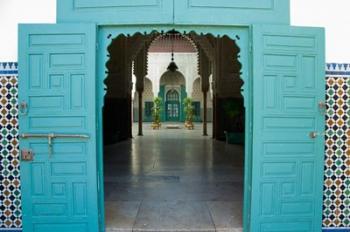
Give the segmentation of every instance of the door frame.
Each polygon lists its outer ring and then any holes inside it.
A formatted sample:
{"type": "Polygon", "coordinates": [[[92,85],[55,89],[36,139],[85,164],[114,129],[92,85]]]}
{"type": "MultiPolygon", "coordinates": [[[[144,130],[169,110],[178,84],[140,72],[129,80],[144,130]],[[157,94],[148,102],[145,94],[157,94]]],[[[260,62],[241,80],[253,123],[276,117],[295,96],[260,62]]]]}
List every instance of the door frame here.
{"type": "MultiPolygon", "coordinates": [[[[166,115],[166,121],[170,121],[179,122],[180,120],[180,95],[177,90],[173,89],[172,90],[168,90],[165,95],[166,95],[165,104],[165,108],[164,108],[166,115]],[[177,116],[176,120],[169,120],[169,109],[168,107],[170,103],[172,106],[176,105],[177,109],[177,116]],[[175,91],[178,98],[177,101],[171,100],[170,102],[168,99],[168,94],[170,94],[170,91],[175,91]]],[[[174,118],[172,117],[172,119],[176,119],[174,118]]],[[[171,108],[173,109],[173,107],[171,108]]]]}
{"type": "Polygon", "coordinates": [[[97,151],[98,169],[99,207],[100,211],[99,214],[101,219],[100,224],[100,231],[105,231],[104,187],[103,160],[103,118],[102,109],[104,105],[104,98],[106,91],[104,82],[107,77],[106,71],[106,63],[109,59],[107,49],[113,39],[122,34],[127,35],[132,35],[139,32],[149,34],[153,32],[162,32],[169,31],[174,29],[181,32],[195,32],[198,34],[211,34],[215,36],[222,36],[226,35],[235,40],[240,50],[239,62],[242,64],[241,73],[241,78],[244,82],[242,93],[244,97],[245,115],[245,150],[244,177],[243,221],[243,225],[244,231],[249,231],[251,196],[251,190],[252,178],[251,174],[252,158],[252,146],[253,142],[252,127],[253,111],[252,102],[253,98],[252,87],[252,71],[251,36],[251,26],[244,26],[240,25],[234,26],[216,26],[210,25],[206,26],[190,25],[99,25],[97,34],[98,38],[97,51],[97,83],[96,87],[97,95],[96,103],[97,129],[97,151]]]}

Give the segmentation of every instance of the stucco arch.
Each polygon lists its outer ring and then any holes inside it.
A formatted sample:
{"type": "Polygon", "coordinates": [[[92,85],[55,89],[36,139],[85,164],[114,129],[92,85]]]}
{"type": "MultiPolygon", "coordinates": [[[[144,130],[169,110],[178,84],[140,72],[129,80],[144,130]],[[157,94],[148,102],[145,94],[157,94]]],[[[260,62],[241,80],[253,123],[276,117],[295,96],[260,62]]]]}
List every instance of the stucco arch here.
{"type": "Polygon", "coordinates": [[[194,80],[193,83],[191,96],[194,101],[202,101],[202,97],[203,97],[201,89],[201,83],[200,78],[198,78],[194,80]]]}
{"type": "Polygon", "coordinates": [[[160,85],[173,86],[177,86],[181,85],[185,86],[186,85],[186,81],[185,77],[181,72],[177,71],[173,72],[171,71],[167,71],[161,76],[160,81],[160,85]]]}

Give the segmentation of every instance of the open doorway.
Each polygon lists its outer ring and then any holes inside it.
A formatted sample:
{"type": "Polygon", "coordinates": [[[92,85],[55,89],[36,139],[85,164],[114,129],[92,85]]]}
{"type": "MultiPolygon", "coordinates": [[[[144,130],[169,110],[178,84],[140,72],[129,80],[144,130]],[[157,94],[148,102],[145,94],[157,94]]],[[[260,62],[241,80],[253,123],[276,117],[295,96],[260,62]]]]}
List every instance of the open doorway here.
{"type": "Polygon", "coordinates": [[[165,33],[137,34],[131,36],[121,35],[113,39],[108,48],[109,60],[107,64],[108,76],[105,82],[107,89],[104,102],[104,167],[106,230],[111,231],[127,230],[132,231],[242,231],[244,164],[245,112],[241,90],[243,83],[240,77],[241,63],[238,61],[240,50],[235,41],[226,36],[218,37],[193,33],[185,34],[174,31],[165,33]],[[161,128],[157,130],[151,129],[153,101],[153,97],[158,97],[163,101],[161,105],[161,128]],[[192,100],[195,114],[193,130],[189,130],[183,126],[186,118],[183,102],[188,96],[192,100]],[[197,72],[185,72],[183,67],[192,63],[196,64],[197,72]],[[160,65],[172,61],[168,67],[160,65]],[[172,62],[176,63],[176,68],[170,66],[172,62]]]}

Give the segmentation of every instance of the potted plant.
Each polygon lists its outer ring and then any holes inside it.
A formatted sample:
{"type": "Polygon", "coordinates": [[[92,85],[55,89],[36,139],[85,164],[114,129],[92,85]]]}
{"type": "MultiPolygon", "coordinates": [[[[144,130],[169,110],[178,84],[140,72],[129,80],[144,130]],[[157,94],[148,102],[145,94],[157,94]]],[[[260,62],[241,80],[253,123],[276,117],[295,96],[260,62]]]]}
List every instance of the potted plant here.
{"type": "Polygon", "coordinates": [[[156,97],[153,102],[152,113],[153,121],[152,126],[151,124],[152,129],[157,130],[155,129],[160,129],[161,125],[161,119],[160,121],[161,115],[161,109],[162,99],[160,97],[156,97]]]}
{"type": "Polygon", "coordinates": [[[245,135],[244,134],[244,112],[243,101],[239,99],[231,99],[225,102],[223,106],[227,121],[225,124],[225,132],[226,142],[230,144],[243,144],[244,142],[245,135]]]}
{"type": "Polygon", "coordinates": [[[185,98],[184,101],[183,105],[184,103],[185,120],[185,127],[190,130],[193,130],[194,128],[193,120],[194,116],[194,109],[193,102],[191,98],[185,98]]]}

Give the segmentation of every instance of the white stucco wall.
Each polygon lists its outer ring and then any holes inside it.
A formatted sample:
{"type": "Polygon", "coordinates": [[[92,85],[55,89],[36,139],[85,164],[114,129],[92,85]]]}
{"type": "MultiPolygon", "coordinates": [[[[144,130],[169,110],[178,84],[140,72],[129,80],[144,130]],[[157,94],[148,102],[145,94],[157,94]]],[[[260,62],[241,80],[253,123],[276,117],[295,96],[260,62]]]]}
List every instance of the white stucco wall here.
{"type": "MultiPolygon", "coordinates": [[[[148,59],[148,74],[147,78],[151,80],[153,84],[153,91],[155,95],[158,95],[160,86],[159,85],[160,78],[167,70],[167,68],[171,60],[171,53],[150,53],[148,59]]],[[[175,61],[179,68],[178,72],[180,72],[185,76],[186,84],[186,90],[189,95],[191,94],[194,80],[199,77],[197,66],[198,68],[197,54],[193,53],[175,53],[174,57],[175,61]]]]}

